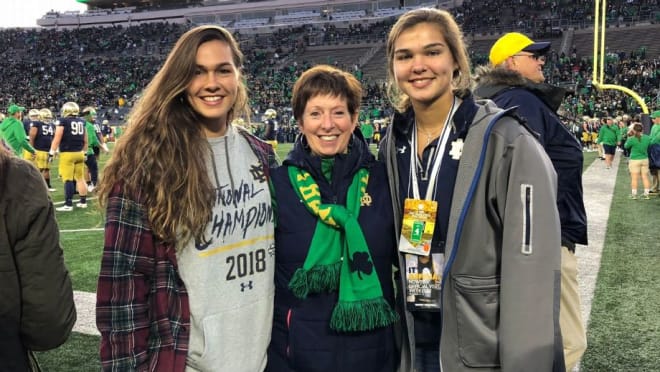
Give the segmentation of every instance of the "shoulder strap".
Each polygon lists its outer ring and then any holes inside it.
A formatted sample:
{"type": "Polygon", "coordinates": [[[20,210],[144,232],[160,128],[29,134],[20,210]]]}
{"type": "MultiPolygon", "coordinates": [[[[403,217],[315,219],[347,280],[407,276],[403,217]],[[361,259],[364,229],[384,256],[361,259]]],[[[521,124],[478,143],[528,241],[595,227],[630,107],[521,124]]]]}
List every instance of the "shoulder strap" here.
{"type": "Polygon", "coordinates": [[[484,119],[489,118],[493,115],[496,115],[497,119],[495,121],[504,116],[509,117],[513,119],[531,133],[534,137],[538,139],[540,138],[539,134],[532,129],[527,123],[527,120],[518,114],[518,105],[513,106],[505,109],[498,107],[494,102],[488,99],[475,100],[478,106],[478,110],[473,121],[473,125],[484,119]]]}

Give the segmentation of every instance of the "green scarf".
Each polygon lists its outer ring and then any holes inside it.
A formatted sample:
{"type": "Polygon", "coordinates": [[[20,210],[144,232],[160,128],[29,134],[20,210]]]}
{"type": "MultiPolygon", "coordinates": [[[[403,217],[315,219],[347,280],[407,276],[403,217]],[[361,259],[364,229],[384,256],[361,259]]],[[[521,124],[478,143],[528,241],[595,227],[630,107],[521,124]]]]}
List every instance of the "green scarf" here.
{"type": "Polygon", "coordinates": [[[381,286],[364,236],[357,220],[359,213],[361,199],[365,192],[368,181],[368,170],[362,168],[356,173],[348,190],[346,206],[331,204],[322,204],[320,192],[317,184],[309,173],[294,166],[289,166],[288,171],[290,182],[310,213],[316,216],[318,220],[308,253],[302,268],[297,269],[288,285],[296,297],[303,299],[310,293],[330,292],[339,290],[339,300],[334,309],[329,326],[336,331],[365,331],[387,326],[397,321],[399,317],[384,298],[381,286]]]}

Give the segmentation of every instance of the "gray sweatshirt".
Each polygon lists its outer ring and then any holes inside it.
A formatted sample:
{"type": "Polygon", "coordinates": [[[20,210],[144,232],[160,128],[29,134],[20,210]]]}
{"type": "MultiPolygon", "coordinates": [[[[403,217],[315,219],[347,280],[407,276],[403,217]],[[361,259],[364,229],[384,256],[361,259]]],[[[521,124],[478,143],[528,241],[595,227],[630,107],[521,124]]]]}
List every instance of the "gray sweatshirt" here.
{"type": "Polygon", "coordinates": [[[177,254],[180,274],[188,291],[191,314],[191,328],[186,371],[241,372],[263,371],[266,365],[266,353],[270,340],[273,306],[274,286],[273,282],[274,266],[273,214],[268,183],[257,158],[246,141],[234,128],[230,127],[226,136],[208,139],[214,156],[208,159],[209,176],[216,185],[216,200],[211,221],[206,230],[204,241],[191,243],[177,254]]]}

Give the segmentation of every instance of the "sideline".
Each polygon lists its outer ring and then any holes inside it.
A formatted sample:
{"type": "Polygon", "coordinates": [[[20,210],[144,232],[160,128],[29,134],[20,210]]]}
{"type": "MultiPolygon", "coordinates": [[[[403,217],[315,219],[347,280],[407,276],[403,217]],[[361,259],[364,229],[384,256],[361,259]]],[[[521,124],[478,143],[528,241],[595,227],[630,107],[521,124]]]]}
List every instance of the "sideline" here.
{"type": "MultiPolygon", "coordinates": [[[[581,301],[582,318],[588,333],[588,329],[590,318],[590,313],[596,285],[606,233],[610,209],[620,161],[622,157],[621,152],[615,152],[611,170],[606,168],[604,162],[596,158],[583,174],[583,195],[587,215],[588,231],[588,246],[578,245],[576,251],[576,255],[578,263],[578,282],[581,301]]],[[[580,365],[579,363],[573,371],[579,371],[580,365]]]]}
{"type": "Polygon", "coordinates": [[[580,290],[583,321],[588,325],[591,307],[600,264],[612,199],[622,153],[616,152],[611,169],[606,169],[604,162],[596,158],[583,175],[583,189],[584,199],[587,215],[589,244],[587,246],[579,245],[576,250],[576,255],[578,259],[578,281],[580,290]]]}
{"type": "MultiPolygon", "coordinates": [[[[583,175],[583,188],[584,200],[587,213],[589,246],[579,245],[576,250],[576,254],[578,261],[578,280],[581,298],[582,316],[588,330],[590,314],[606,232],[607,225],[621,154],[617,152],[613,161],[612,169],[605,169],[605,163],[596,158],[583,175]]],[[[95,325],[95,303],[96,297],[95,293],[74,291],[74,297],[78,314],[78,319],[72,331],[92,335],[100,335],[95,325]]],[[[68,230],[63,230],[60,232],[95,231],[104,230],[100,229],[68,230]]],[[[578,366],[574,371],[580,371],[578,366]]]]}

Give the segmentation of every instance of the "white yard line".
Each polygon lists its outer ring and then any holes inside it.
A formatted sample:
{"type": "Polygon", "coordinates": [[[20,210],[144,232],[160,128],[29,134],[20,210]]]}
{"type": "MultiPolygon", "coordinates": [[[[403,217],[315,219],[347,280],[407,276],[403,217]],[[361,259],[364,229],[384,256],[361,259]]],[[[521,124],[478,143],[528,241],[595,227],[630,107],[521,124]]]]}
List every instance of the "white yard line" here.
{"type": "Polygon", "coordinates": [[[68,233],[87,232],[93,232],[104,231],[104,228],[91,228],[87,229],[74,229],[64,230],[60,230],[60,233],[68,233]]]}

